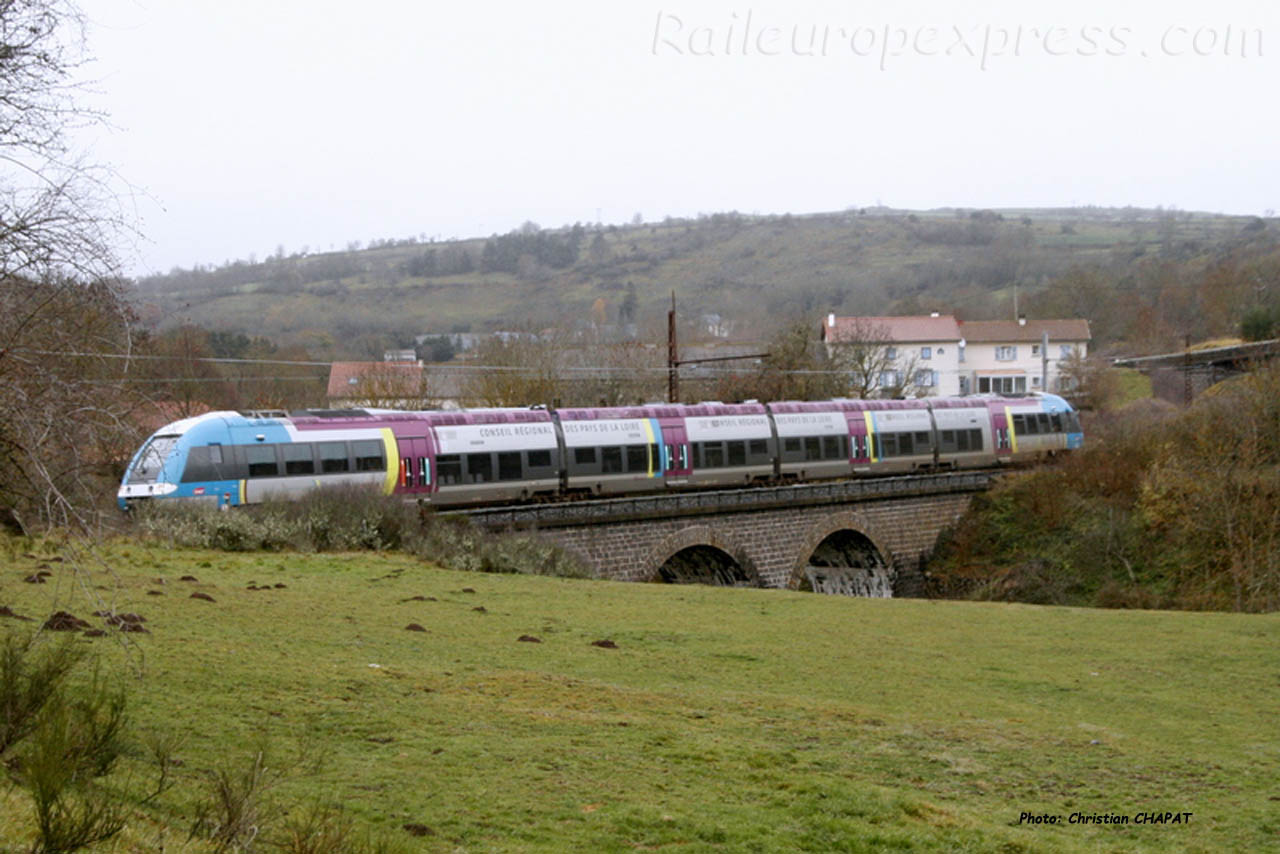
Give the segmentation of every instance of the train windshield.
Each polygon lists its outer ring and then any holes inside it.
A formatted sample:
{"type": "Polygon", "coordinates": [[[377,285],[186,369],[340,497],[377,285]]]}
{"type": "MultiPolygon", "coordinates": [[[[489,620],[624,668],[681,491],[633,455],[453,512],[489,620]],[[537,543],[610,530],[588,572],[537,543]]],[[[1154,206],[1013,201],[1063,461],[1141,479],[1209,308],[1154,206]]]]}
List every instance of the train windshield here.
{"type": "Polygon", "coordinates": [[[136,462],[130,470],[126,482],[130,484],[146,484],[155,483],[163,469],[164,464],[179,439],[179,435],[159,435],[152,438],[143,449],[136,462]]]}

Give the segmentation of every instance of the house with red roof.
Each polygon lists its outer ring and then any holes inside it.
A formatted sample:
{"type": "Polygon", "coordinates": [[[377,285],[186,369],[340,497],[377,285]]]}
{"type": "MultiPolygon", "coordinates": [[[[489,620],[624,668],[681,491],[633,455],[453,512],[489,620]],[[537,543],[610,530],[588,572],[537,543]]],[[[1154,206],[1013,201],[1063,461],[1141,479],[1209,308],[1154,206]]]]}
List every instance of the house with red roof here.
{"type": "Polygon", "coordinates": [[[1017,394],[1038,391],[1067,391],[1071,376],[1064,375],[1063,366],[1076,358],[1085,358],[1091,336],[1086,319],[1030,320],[1022,316],[1016,321],[960,321],[953,316],[937,313],[921,316],[827,316],[821,326],[821,339],[833,355],[842,346],[874,349],[880,356],[881,368],[878,386],[883,389],[908,389],[913,396],[951,396],[979,393],[1017,394]]]}

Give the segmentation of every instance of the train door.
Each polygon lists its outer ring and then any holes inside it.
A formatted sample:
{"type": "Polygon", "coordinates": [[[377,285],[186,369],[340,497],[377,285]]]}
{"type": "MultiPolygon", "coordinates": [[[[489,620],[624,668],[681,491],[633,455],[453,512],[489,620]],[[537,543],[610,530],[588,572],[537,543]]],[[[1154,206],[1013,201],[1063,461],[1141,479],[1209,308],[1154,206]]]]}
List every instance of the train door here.
{"type": "Polygon", "coordinates": [[[849,426],[849,453],[850,459],[856,471],[866,471],[871,462],[871,455],[870,438],[867,432],[867,421],[864,413],[859,411],[846,414],[849,426]]]}
{"type": "Polygon", "coordinates": [[[660,448],[660,453],[663,463],[665,482],[670,486],[682,486],[688,482],[691,471],[691,456],[683,418],[660,419],[663,444],[660,448]]]}
{"type": "Polygon", "coordinates": [[[400,454],[398,483],[396,493],[425,496],[435,491],[434,462],[434,450],[431,438],[427,435],[396,437],[400,454]]]}
{"type": "Polygon", "coordinates": [[[1000,409],[992,410],[993,436],[993,443],[997,461],[1002,462],[1009,462],[1012,458],[1012,441],[1011,432],[1012,426],[1007,407],[1000,409]]]}

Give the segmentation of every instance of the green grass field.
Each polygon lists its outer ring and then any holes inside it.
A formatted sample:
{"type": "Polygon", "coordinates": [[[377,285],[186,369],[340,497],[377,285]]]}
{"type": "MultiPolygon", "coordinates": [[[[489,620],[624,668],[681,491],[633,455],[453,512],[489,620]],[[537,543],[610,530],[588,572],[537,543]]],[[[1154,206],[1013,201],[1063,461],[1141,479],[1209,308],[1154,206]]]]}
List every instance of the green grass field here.
{"type": "MultiPolygon", "coordinates": [[[[117,576],[98,570],[86,585],[66,563],[52,563],[47,585],[22,582],[55,548],[22,543],[0,552],[0,604],[39,619],[60,607],[84,618],[103,605],[145,616],[150,633],[84,638],[128,684],[133,730],[182,733],[180,784],[152,805],[133,807],[128,829],[102,852],[206,851],[185,839],[202,778],[219,762],[244,760],[264,733],[284,750],[301,735],[323,748],[326,762],[318,774],[291,776],[274,794],[294,811],[317,798],[342,804],[360,826],[376,829],[415,851],[1257,851],[1280,844],[1279,617],[1196,613],[1130,612],[915,600],[863,600],[773,591],[644,585],[446,572],[401,555],[223,554],[118,543],[106,549],[117,576]],[[1068,818],[1074,813],[1191,812],[1189,824],[1105,826],[1019,824],[1022,811],[1068,818]],[[412,837],[404,824],[424,824],[430,834],[412,837]]],[[[32,834],[21,790],[0,789],[0,852],[26,851],[32,834]]],[[[149,772],[132,759],[115,776],[140,792],[149,772]]],[[[0,632],[33,625],[0,618],[0,632]]]]}

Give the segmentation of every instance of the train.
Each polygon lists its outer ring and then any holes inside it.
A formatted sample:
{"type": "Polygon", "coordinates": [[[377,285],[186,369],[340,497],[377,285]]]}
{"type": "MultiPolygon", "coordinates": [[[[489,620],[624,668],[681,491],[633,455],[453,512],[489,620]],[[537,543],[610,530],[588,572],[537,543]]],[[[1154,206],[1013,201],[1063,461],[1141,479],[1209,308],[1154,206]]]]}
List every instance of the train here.
{"type": "Polygon", "coordinates": [[[152,435],[132,458],[118,491],[118,505],[125,510],[142,501],[189,501],[229,507],[297,496],[326,485],[359,484],[437,508],[638,494],[997,466],[1040,459],[1083,446],[1084,437],[1077,414],[1065,399],[1045,392],[1016,397],[985,395],[949,398],[666,404],[592,408],[511,408],[411,411],[376,409],[303,410],[292,412],[212,412],[168,424],[152,435]]]}

